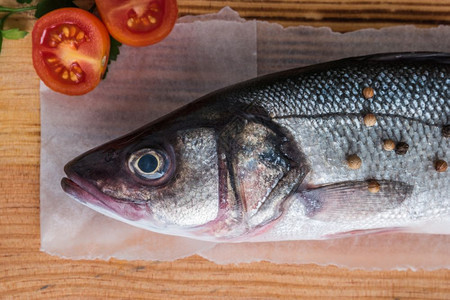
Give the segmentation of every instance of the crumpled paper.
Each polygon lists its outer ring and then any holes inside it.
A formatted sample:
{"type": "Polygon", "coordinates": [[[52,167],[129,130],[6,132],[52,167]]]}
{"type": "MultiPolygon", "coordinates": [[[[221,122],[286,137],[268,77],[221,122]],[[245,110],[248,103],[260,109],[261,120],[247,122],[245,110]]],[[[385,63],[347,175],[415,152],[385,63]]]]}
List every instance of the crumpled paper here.
{"type": "Polygon", "coordinates": [[[64,176],[63,167],[69,160],[90,149],[139,127],[213,90],[263,74],[351,56],[385,52],[416,51],[437,51],[450,52],[450,27],[442,26],[431,29],[419,29],[412,26],[361,30],[344,34],[332,32],[329,28],[297,27],[284,28],[277,24],[242,19],[231,8],[224,8],[218,14],[180,18],[170,36],[159,44],[144,48],[120,47],[121,53],[117,61],[112,63],[107,78],[92,92],[83,96],[71,97],[58,94],[41,85],[41,250],[51,254],[74,259],[107,259],[114,257],[119,259],[172,260],[196,254],[218,263],[234,263],[264,261],[280,263],[312,263],[366,269],[425,269],[450,268],[450,235],[393,234],[372,235],[325,241],[300,241],[265,243],[220,244],[158,234],[133,227],[97,213],[71,199],[60,187],[60,180],[64,176]]]}

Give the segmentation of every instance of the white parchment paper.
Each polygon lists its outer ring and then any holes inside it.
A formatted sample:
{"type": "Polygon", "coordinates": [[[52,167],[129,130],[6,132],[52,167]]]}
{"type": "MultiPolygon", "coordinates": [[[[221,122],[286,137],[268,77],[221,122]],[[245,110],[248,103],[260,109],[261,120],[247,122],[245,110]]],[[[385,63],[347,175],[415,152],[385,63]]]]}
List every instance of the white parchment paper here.
{"type": "Polygon", "coordinates": [[[326,241],[302,241],[266,243],[217,244],[158,234],[136,228],[101,215],[77,203],[61,190],[60,181],[64,175],[63,166],[74,157],[96,146],[139,127],[213,90],[263,74],[345,57],[383,52],[406,51],[439,51],[450,52],[450,27],[443,26],[432,29],[418,29],[412,26],[395,27],[378,30],[362,30],[344,34],[332,32],[329,28],[296,27],[284,28],[276,24],[241,19],[234,11],[226,7],[219,14],[180,18],[169,38],[154,46],[143,48],[122,47],[118,60],[111,65],[107,78],[92,92],[84,96],[70,97],[55,93],[41,83],[41,249],[48,253],[68,258],[107,259],[113,257],[121,259],[172,260],[196,254],[218,263],[251,262],[265,260],[280,263],[303,263],[332,264],[352,268],[375,269],[425,269],[450,268],[450,236],[401,234],[377,235],[326,241]]]}

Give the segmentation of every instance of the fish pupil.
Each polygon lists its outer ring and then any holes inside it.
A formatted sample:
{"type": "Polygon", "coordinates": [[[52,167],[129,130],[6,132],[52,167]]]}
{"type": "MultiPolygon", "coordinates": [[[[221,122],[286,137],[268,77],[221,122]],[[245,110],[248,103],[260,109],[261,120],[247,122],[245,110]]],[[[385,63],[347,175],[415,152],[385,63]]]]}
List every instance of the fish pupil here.
{"type": "Polygon", "coordinates": [[[157,158],[154,155],[150,154],[145,154],[140,158],[138,162],[138,166],[142,172],[148,173],[152,173],[155,172],[158,167],[159,162],[157,158]]]}

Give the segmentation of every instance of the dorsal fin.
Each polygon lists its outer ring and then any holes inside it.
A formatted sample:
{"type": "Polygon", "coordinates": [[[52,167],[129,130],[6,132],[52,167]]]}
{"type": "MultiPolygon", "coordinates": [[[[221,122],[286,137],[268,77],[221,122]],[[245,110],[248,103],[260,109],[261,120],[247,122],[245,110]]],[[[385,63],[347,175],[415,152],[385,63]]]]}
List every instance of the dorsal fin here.
{"type": "Polygon", "coordinates": [[[437,63],[450,64],[450,53],[436,52],[401,52],[397,53],[386,53],[369,55],[351,58],[349,58],[353,60],[366,61],[377,61],[381,62],[396,61],[422,62],[433,62],[437,63]]]}

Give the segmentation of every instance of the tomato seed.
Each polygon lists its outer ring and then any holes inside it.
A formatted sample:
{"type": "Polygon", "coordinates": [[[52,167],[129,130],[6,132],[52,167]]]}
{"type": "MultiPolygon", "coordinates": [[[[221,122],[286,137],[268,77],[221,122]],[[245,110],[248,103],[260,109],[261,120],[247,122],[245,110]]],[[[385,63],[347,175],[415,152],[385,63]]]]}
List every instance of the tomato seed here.
{"type": "Polygon", "coordinates": [[[63,26],[62,29],[62,31],[65,37],[68,38],[70,34],[69,28],[65,26],[63,26]]]}
{"type": "Polygon", "coordinates": [[[146,26],[150,25],[149,20],[150,19],[145,18],[141,18],[142,23],[146,26]]]}
{"type": "Polygon", "coordinates": [[[159,7],[158,4],[153,2],[153,4],[152,2],[149,8],[151,11],[157,12],[159,11],[159,7]]]}
{"type": "Polygon", "coordinates": [[[61,42],[61,40],[62,40],[60,36],[54,33],[54,34],[51,35],[52,40],[54,41],[61,42]]]}
{"type": "Polygon", "coordinates": [[[70,37],[74,37],[76,32],[76,27],[72,26],[70,26],[70,37]]]}
{"type": "Polygon", "coordinates": [[[78,73],[82,73],[82,69],[81,68],[77,66],[73,66],[73,68],[74,72],[78,73]]]}
{"type": "Polygon", "coordinates": [[[76,38],[79,42],[80,41],[85,37],[85,35],[83,31],[81,31],[77,34],[76,38]]]}
{"type": "Polygon", "coordinates": [[[78,81],[78,78],[76,74],[72,71],[70,71],[70,79],[75,82],[78,81]]]}

